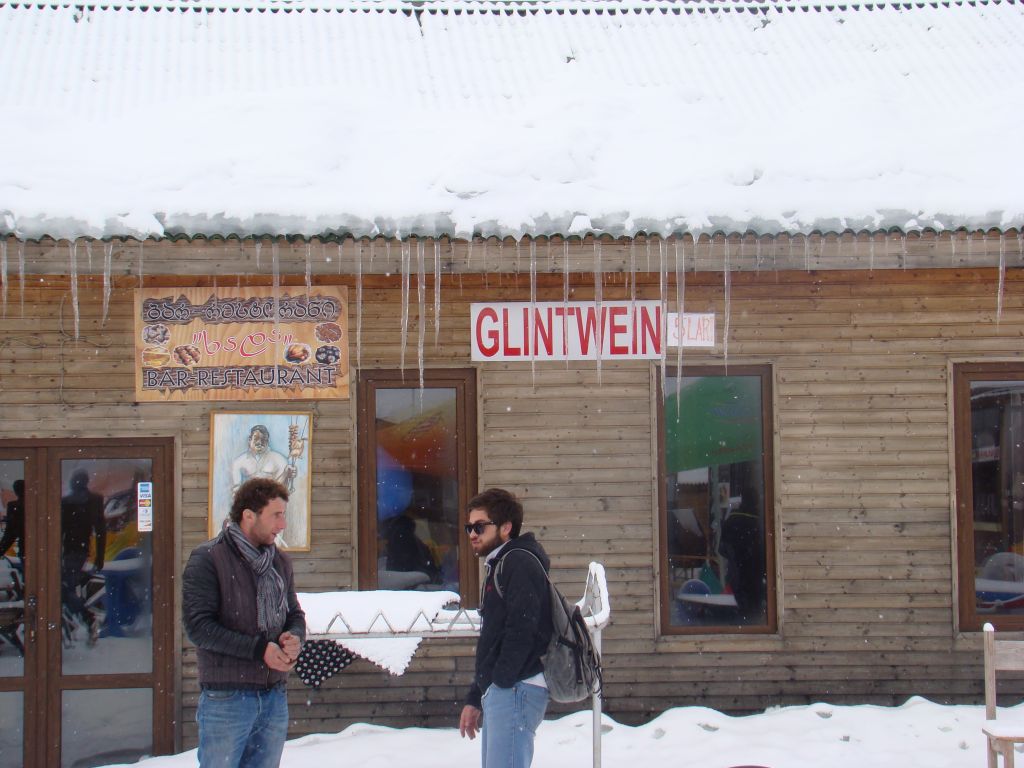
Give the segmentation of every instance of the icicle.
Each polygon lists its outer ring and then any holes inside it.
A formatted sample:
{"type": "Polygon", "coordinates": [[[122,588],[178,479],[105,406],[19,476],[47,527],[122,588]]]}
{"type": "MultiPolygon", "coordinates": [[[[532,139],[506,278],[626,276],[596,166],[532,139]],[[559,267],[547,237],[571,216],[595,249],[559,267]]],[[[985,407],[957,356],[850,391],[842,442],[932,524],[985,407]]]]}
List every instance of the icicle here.
{"type": "Polygon", "coordinates": [[[25,266],[24,243],[18,242],[18,269],[20,289],[20,314],[23,319],[24,317],[25,279],[25,266]]]}
{"type": "MultiPolygon", "coordinates": [[[[836,250],[836,260],[841,264],[842,255],[843,233],[837,233],[836,250]]],[[[821,265],[824,266],[824,263],[821,265]]]]}
{"type": "Polygon", "coordinates": [[[762,261],[762,244],[760,236],[755,236],[755,272],[759,274],[762,261]]]}
{"type": "Polygon", "coordinates": [[[417,358],[418,362],[419,385],[421,396],[424,385],[424,343],[426,319],[425,310],[425,247],[423,239],[417,239],[417,294],[418,316],[417,358]]]}
{"type": "Polygon", "coordinates": [[[875,256],[875,252],[876,234],[872,233],[870,238],[869,247],[869,271],[873,271],[874,265],[875,256]]]}
{"type": "Polygon", "coordinates": [[[520,272],[521,244],[520,239],[515,241],[515,264],[514,271],[517,276],[520,272]]]}
{"type": "Polygon", "coordinates": [[[254,242],[256,261],[257,270],[261,269],[260,268],[262,241],[259,239],[255,239],[254,242]]]}
{"type": "Polygon", "coordinates": [[[646,271],[649,273],[651,270],[651,250],[650,237],[645,234],[645,248],[647,267],[646,271]]]}
{"type": "Polygon", "coordinates": [[[138,284],[140,288],[143,286],[144,264],[144,241],[139,241],[139,254],[138,277],[138,284]]]}
{"type": "Polygon", "coordinates": [[[535,348],[537,340],[537,334],[529,331],[534,326],[536,314],[537,270],[536,241],[531,237],[529,244],[529,254],[530,262],[529,266],[530,294],[529,319],[527,326],[527,334],[532,336],[528,341],[530,351],[531,373],[532,386],[536,387],[535,348]]]}
{"type": "Polygon", "coordinates": [[[908,254],[907,247],[907,238],[906,234],[901,234],[900,240],[901,242],[901,268],[905,270],[907,267],[908,254]]]}
{"type": "Polygon", "coordinates": [[[88,271],[91,275],[92,269],[92,250],[91,246],[92,242],[91,240],[86,240],[86,247],[87,261],[88,271]]]}
{"type": "MultiPolygon", "coordinates": [[[[361,240],[357,246],[356,261],[357,278],[356,283],[356,338],[357,370],[361,370],[361,338],[362,316],[363,286],[362,264],[363,258],[363,245],[361,240]]],[[[341,244],[339,244],[339,260],[341,251],[341,244]]]]}
{"type": "MultiPolygon", "coordinates": [[[[370,268],[372,272],[374,262],[376,238],[374,238],[369,240],[370,268]]],[[[390,240],[385,240],[385,253],[386,269],[390,271],[391,245],[390,240]]]]}
{"type": "Polygon", "coordinates": [[[343,265],[344,261],[344,245],[345,239],[343,238],[338,240],[337,247],[338,275],[342,274],[343,265]]]}
{"type": "Polygon", "coordinates": [[[0,298],[0,304],[2,304],[2,316],[6,318],[8,287],[8,276],[7,274],[8,260],[7,250],[8,252],[7,239],[0,240],[0,298]]]}
{"type": "MultiPolygon", "coordinates": [[[[563,342],[562,349],[567,351],[568,343],[568,311],[570,262],[568,242],[562,239],[563,255],[563,321],[562,325],[563,329],[563,342]]],[[[566,355],[565,366],[568,370],[569,364],[569,356],[566,355]]]]}
{"type": "Polygon", "coordinates": [[[114,245],[113,242],[104,243],[103,285],[103,296],[102,319],[101,323],[104,327],[107,318],[111,293],[112,254],[114,245]]]}
{"type": "Polygon", "coordinates": [[[659,263],[659,292],[661,319],[660,328],[661,346],[660,350],[662,402],[664,402],[666,382],[666,361],[667,333],[667,299],[666,295],[667,275],[664,240],[659,237],[658,243],[659,263]]]}
{"type": "Polygon", "coordinates": [[[631,300],[635,306],[636,294],[636,264],[635,243],[635,239],[631,239],[629,251],[630,261],[629,281],[630,283],[630,294],[631,300]]]}
{"type": "Polygon", "coordinates": [[[70,240],[69,245],[70,279],[70,283],[74,321],[74,339],[79,339],[80,317],[79,307],[78,284],[77,247],[77,240],[70,240]]]}
{"type": "Polygon", "coordinates": [[[488,239],[482,238],[481,244],[482,252],[483,270],[485,284],[485,288],[489,287],[489,279],[490,269],[488,263],[488,239]]]}
{"type": "Polygon", "coordinates": [[[278,324],[281,318],[281,253],[278,247],[278,241],[274,240],[270,242],[270,264],[272,271],[273,291],[273,335],[279,337],[278,328],[278,324]]]}
{"type": "Polygon", "coordinates": [[[810,271],[810,251],[809,236],[806,234],[803,235],[804,253],[804,259],[805,271],[810,271]]]}
{"type": "Polygon", "coordinates": [[[999,239],[999,262],[996,323],[998,328],[1001,321],[1005,283],[1006,260],[1005,255],[1005,234],[1000,232],[999,239]]]}
{"type": "Polygon", "coordinates": [[[471,234],[468,239],[467,248],[467,269],[472,266],[472,261],[474,245],[475,236],[471,234]]]}
{"type": "Polygon", "coordinates": [[[973,241],[972,232],[966,232],[967,256],[967,266],[971,265],[973,258],[973,241]]]}
{"type": "Polygon", "coordinates": [[[409,278],[411,255],[409,241],[402,241],[400,253],[401,259],[401,299],[402,303],[401,320],[400,367],[404,382],[405,355],[408,331],[409,313],[409,278]]]}
{"type": "Polygon", "coordinates": [[[440,252],[440,243],[435,240],[434,247],[434,347],[437,348],[439,340],[439,333],[441,322],[441,280],[442,276],[440,252]]]}
{"type": "Polygon", "coordinates": [[[950,236],[950,245],[951,257],[950,262],[951,266],[955,266],[956,262],[956,240],[957,236],[954,231],[950,236]]]}
{"type": "Polygon", "coordinates": [[[306,243],[305,264],[305,285],[307,296],[310,294],[312,289],[311,284],[311,271],[312,267],[311,260],[311,243],[306,243]]]}
{"type": "Polygon", "coordinates": [[[280,319],[280,279],[279,246],[276,238],[272,243],[272,285],[274,336],[279,340],[275,343],[276,347],[275,360],[275,370],[277,365],[276,361],[281,358],[279,321],[280,319]]]}
{"type": "Polygon", "coordinates": [[[603,278],[602,255],[602,246],[599,238],[594,239],[594,255],[595,259],[594,270],[594,286],[596,313],[597,318],[595,339],[596,343],[596,365],[599,385],[602,385],[602,349],[603,345],[602,310],[603,278]]]}
{"type": "Polygon", "coordinates": [[[726,376],[728,374],[728,349],[730,328],[731,312],[731,289],[730,256],[729,238],[726,235],[724,245],[724,309],[723,332],[723,349],[725,369],[726,376]]]}
{"type": "Polygon", "coordinates": [[[681,328],[682,319],[684,311],[685,291],[685,244],[681,241],[677,241],[675,254],[676,260],[676,309],[680,325],[678,329],[680,331],[676,353],[676,418],[678,423],[680,416],[681,387],[682,377],[683,351],[681,328]]]}

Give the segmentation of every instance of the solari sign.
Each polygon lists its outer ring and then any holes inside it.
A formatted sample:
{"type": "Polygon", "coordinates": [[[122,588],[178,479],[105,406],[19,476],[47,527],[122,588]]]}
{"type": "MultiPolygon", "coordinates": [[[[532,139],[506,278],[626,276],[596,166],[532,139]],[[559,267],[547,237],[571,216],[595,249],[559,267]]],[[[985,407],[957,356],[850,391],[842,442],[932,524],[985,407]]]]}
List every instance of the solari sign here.
{"type": "Polygon", "coordinates": [[[657,301],[628,301],[594,302],[474,303],[471,307],[472,361],[581,360],[600,359],[657,359],[662,356],[663,334],[667,334],[667,346],[714,347],[714,314],[667,313],[665,327],[662,322],[662,304],[657,301]]]}
{"type": "Polygon", "coordinates": [[[349,370],[346,287],[293,288],[250,287],[246,288],[148,288],[135,291],[136,399],[141,401],[332,399],[349,397],[349,370]]]}

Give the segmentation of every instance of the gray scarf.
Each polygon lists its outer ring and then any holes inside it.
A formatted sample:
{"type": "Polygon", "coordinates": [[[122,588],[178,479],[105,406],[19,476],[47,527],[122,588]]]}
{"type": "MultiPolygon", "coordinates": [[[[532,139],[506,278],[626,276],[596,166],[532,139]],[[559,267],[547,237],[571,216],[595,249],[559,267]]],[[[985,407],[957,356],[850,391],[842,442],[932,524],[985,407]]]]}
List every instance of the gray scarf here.
{"type": "Polygon", "coordinates": [[[243,558],[253,571],[256,577],[257,591],[258,627],[271,642],[276,641],[283,629],[287,618],[287,605],[284,580],[273,566],[276,548],[273,544],[256,548],[246,537],[238,525],[232,522],[227,526],[226,531],[243,558]]]}

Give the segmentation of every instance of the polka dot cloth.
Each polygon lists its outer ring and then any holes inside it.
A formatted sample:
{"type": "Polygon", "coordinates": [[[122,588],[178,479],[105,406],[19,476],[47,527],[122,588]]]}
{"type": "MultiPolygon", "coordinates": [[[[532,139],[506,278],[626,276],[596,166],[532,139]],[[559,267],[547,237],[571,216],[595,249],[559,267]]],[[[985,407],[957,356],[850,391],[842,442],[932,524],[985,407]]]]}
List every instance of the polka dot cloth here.
{"type": "Polygon", "coordinates": [[[317,689],[322,683],[348,666],[356,658],[355,654],[336,641],[330,640],[312,640],[304,644],[296,664],[296,671],[303,683],[317,689]]]}

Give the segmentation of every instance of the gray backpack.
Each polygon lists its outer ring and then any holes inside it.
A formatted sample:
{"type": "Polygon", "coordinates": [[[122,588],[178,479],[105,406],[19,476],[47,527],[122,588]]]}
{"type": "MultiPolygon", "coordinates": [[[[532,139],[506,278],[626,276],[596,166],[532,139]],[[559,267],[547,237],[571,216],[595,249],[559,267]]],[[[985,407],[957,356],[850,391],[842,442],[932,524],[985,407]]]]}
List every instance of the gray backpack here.
{"type": "MultiPolygon", "coordinates": [[[[542,659],[544,677],[551,700],[562,703],[578,702],[600,692],[602,684],[601,659],[578,605],[569,604],[551,580],[539,559],[534,553],[524,549],[519,551],[527,553],[537,561],[548,582],[553,630],[549,645],[542,659]]],[[[499,559],[494,575],[494,586],[499,597],[503,599],[503,592],[499,580],[504,561],[512,552],[499,559]]]]}

